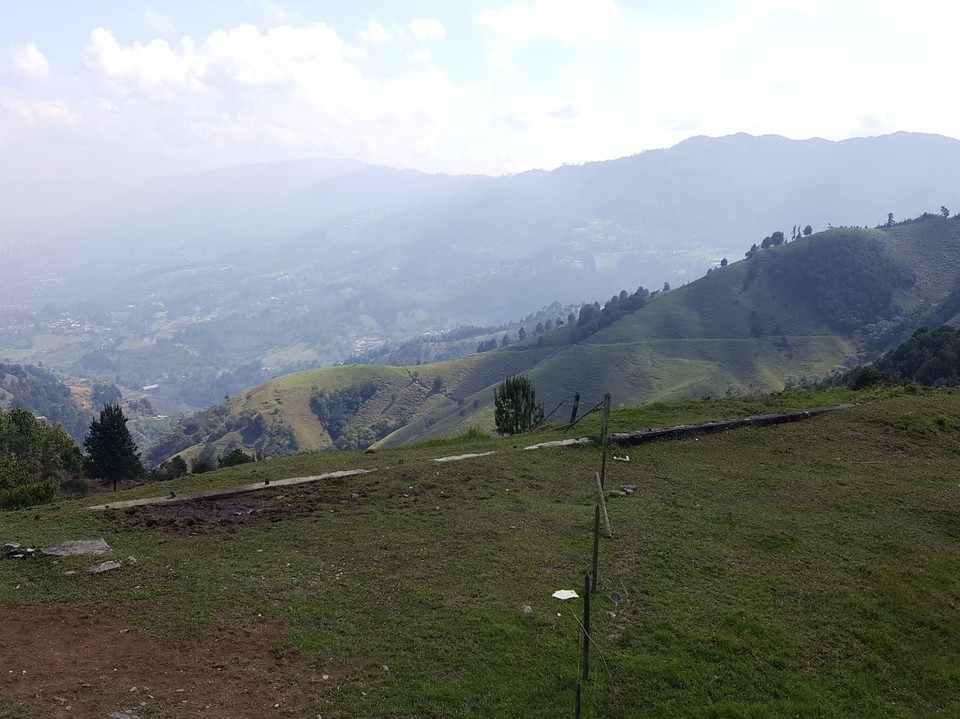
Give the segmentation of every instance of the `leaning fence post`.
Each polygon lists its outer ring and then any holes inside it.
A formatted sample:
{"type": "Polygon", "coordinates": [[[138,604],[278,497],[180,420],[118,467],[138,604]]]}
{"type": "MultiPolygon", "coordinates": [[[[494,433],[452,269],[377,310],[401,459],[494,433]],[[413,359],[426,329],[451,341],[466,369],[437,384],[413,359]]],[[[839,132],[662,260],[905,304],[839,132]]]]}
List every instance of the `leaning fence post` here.
{"type": "Polygon", "coordinates": [[[604,395],[601,435],[602,452],[600,478],[601,491],[605,486],[605,473],[608,443],[608,434],[611,405],[611,396],[609,392],[604,395]]]}
{"type": "Polygon", "coordinates": [[[604,496],[604,491],[601,484],[600,473],[595,473],[598,495],[598,499],[602,511],[606,529],[607,537],[612,538],[613,536],[604,496]]]}
{"type": "Polygon", "coordinates": [[[575,392],[570,420],[569,424],[572,425],[576,420],[579,407],[580,397],[580,392],[575,392]]]}

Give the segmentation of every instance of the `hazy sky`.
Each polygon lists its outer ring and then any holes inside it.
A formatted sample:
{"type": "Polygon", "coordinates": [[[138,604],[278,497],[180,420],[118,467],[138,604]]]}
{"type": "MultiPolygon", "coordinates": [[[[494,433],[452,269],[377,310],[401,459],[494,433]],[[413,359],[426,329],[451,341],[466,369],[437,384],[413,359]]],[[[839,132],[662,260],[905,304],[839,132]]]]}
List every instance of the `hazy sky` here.
{"type": "Polygon", "coordinates": [[[305,156],[345,157],[430,171],[500,173],[617,157],[673,144],[696,134],[721,135],[737,132],[836,139],[906,130],[960,136],[960,116],[953,98],[960,5],[929,0],[527,0],[235,0],[142,3],[137,0],[0,0],[0,218],[60,200],[62,190],[78,201],[99,190],[178,171],[305,156]]]}

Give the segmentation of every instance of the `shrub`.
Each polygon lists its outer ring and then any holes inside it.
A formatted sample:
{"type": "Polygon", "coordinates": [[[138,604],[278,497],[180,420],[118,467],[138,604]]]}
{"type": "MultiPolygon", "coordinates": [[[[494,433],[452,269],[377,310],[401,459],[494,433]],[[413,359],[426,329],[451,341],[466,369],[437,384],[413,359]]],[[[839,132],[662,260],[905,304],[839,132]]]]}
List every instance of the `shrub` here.
{"type": "Polygon", "coordinates": [[[226,455],[221,455],[218,459],[218,467],[221,468],[239,465],[253,462],[255,457],[245,454],[239,447],[234,449],[226,455]]]}
{"type": "Polygon", "coordinates": [[[0,490],[0,509],[7,510],[19,509],[53,502],[57,499],[59,491],[59,482],[53,478],[40,482],[34,482],[0,490]]]}

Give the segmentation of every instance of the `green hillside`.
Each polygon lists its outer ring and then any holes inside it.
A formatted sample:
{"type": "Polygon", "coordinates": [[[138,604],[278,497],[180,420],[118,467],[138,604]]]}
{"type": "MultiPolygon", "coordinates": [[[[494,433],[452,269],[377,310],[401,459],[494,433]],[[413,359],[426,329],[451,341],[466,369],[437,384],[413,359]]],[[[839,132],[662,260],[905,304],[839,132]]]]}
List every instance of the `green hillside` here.
{"type": "MultiPolygon", "coordinates": [[[[68,540],[104,537],[121,567],[99,576],[83,571],[104,557],[0,559],[0,606],[9,617],[0,651],[0,716],[17,717],[97,716],[322,716],[329,719],[486,717],[534,719],[573,715],[582,603],[551,598],[556,589],[581,589],[590,561],[598,447],[515,450],[516,439],[471,437],[367,453],[317,453],[261,462],[118,493],[3,514],[4,539],[39,548],[68,540]],[[86,505],[254,483],[266,489],[245,496],[93,512],[86,505]],[[362,468],[370,473],[292,486],[275,486],[280,479],[362,468]],[[459,462],[433,462],[447,455],[489,453],[459,462]],[[51,651],[69,637],[71,652],[51,651]]],[[[613,412],[617,431],[854,400],[856,406],[802,422],[612,450],[630,462],[608,462],[608,489],[632,484],[636,492],[607,500],[614,537],[600,544],[598,593],[593,597],[591,673],[583,688],[584,716],[609,719],[760,717],[925,719],[960,715],[960,614],[956,462],[960,391],[904,389],[867,393],[794,391],[767,398],[694,401],[613,412]]],[[[538,432],[529,441],[557,438],[557,432],[538,432]]]]}
{"type": "Polygon", "coordinates": [[[64,384],[59,377],[41,368],[29,365],[14,365],[0,363],[0,409],[23,408],[54,423],[59,423],[76,441],[82,441],[91,419],[91,414],[83,409],[72,394],[70,387],[64,384]]]}
{"type": "Polygon", "coordinates": [[[902,341],[920,325],[954,320],[960,310],[960,219],[931,216],[881,229],[838,228],[759,252],[679,288],[634,300],[623,292],[603,309],[582,310],[580,321],[499,349],[445,362],[414,367],[336,367],[293,374],[259,386],[187,421],[176,434],[148,453],[155,462],[179,452],[214,455],[238,447],[265,449],[269,455],[326,449],[392,445],[454,434],[473,426],[491,432],[493,389],[507,375],[529,373],[548,412],[560,405],[553,421],[568,418],[571,399],[579,391],[585,408],[597,403],[607,391],[622,405],[709,395],[777,390],[787,383],[823,376],[854,361],[868,361],[902,341]],[[321,392],[347,415],[334,418],[344,439],[333,440],[323,423],[332,419],[311,409],[311,396],[321,392]],[[347,400],[350,387],[360,400],[347,400]]]}

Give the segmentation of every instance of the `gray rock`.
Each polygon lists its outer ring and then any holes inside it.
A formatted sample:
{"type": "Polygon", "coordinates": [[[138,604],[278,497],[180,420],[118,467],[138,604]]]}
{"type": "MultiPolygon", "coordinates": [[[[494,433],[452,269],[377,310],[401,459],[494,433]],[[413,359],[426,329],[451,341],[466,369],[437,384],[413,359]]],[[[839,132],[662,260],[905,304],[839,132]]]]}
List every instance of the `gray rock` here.
{"type": "Polygon", "coordinates": [[[529,605],[524,605],[522,609],[523,614],[527,615],[532,614],[533,611],[531,606],[529,605]]]}
{"type": "Polygon", "coordinates": [[[609,492],[608,495],[610,498],[614,498],[627,496],[627,493],[620,489],[614,489],[609,492]]]}
{"type": "Polygon", "coordinates": [[[70,541],[50,547],[45,548],[41,550],[45,555],[62,557],[69,556],[92,556],[108,554],[112,554],[112,549],[101,537],[100,539],[78,540],[70,541]]]}
{"type": "Polygon", "coordinates": [[[92,566],[87,569],[88,573],[98,574],[119,569],[122,565],[120,563],[114,560],[109,560],[100,564],[92,566]]]}

